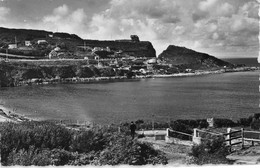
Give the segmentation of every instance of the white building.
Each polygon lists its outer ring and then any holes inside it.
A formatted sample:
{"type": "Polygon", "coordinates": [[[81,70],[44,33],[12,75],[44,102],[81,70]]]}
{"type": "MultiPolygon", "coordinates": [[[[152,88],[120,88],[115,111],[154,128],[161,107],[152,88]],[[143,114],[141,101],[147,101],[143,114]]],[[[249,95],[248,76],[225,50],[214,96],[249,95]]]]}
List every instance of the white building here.
{"type": "Polygon", "coordinates": [[[25,46],[31,46],[31,44],[32,46],[31,41],[25,41],[25,46]]]}
{"type": "Polygon", "coordinates": [[[50,59],[54,58],[58,56],[58,53],[54,50],[53,50],[49,53],[48,57],[49,55],[49,59],[50,59]]]}
{"type": "Polygon", "coordinates": [[[17,48],[17,44],[9,44],[8,47],[8,49],[13,49],[17,48]]]}
{"type": "Polygon", "coordinates": [[[52,50],[56,51],[60,51],[60,47],[56,47],[52,50]]]}
{"type": "Polygon", "coordinates": [[[37,44],[40,44],[49,43],[45,40],[39,40],[38,39],[37,44]]]}

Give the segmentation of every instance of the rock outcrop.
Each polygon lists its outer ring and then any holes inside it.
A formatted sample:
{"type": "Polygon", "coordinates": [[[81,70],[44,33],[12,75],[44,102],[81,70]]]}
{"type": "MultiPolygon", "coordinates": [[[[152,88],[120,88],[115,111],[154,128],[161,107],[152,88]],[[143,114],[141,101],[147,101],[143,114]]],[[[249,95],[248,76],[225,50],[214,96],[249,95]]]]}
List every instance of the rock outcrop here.
{"type": "Polygon", "coordinates": [[[159,58],[164,60],[168,63],[170,63],[175,66],[183,66],[187,68],[196,69],[203,69],[222,68],[226,67],[231,69],[234,65],[230,63],[226,62],[208,54],[204,53],[197,52],[193,50],[183,47],[176,46],[172,45],[171,45],[159,55],[159,58]]]}

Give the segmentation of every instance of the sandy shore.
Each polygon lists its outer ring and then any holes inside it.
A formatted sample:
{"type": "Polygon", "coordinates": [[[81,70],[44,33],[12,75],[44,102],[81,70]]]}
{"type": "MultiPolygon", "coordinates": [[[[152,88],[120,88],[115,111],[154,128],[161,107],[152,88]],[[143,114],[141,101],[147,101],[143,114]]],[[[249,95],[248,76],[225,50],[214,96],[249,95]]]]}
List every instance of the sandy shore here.
{"type": "Polygon", "coordinates": [[[12,109],[7,108],[2,104],[0,104],[0,122],[18,122],[27,121],[31,119],[25,117],[22,115],[16,113],[11,110],[12,109]]]}

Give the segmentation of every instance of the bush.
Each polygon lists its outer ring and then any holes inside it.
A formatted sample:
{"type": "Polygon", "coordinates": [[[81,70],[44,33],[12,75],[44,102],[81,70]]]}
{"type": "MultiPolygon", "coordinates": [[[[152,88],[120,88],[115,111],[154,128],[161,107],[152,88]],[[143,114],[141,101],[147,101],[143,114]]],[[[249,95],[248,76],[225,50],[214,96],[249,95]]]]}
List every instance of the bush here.
{"type": "Polygon", "coordinates": [[[95,76],[94,75],[94,73],[89,67],[85,66],[81,66],[83,67],[79,67],[77,72],[76,73],[77,76],[81,78],[87,78],[95,76]]]}
{"type": "Polygon", "coordinates": [[[71,132],[64,127],[56,125],[51,123],[45,122],[24,122],[19,124],[13,123],[5,123],[1,124],[0,130],[1,136],[1,162],[4,163],[7,161],[8,156],[13,150],[17,151],[22,150],[29,150],[30,146],[34,146],[36,149],[40,149],[47,148],[51,150],[55,148],[64,149],[68,150],[71,142],[71,132]]]}
{"type": "Polygon", "coordinates": [[[45,149],[41,150],[39,149],[35,149],[32,145],[28,150],[22,149],[17,152],[13,150],[8,157],[7,165],[14,165],[31,166],[29,165],[42,166],[52,165],[59,166],[64,165],[75,164],[74,160],[79,157],[77,153],[72,153],[68,151],[61,149],[55,149],[51,150],[45,149]]]}
{"type": "Polygon", "coordinates": [[[11,166],[14,165],[18,165],[27,166],[31,165],[44,166],[50,165],[52,164],[51,157],[51,152],[48,150],[39,151],[35,149],[35,148],[31,146],[28,150],[22,149],[17,152],[18,151],[14,150],[9,154],[7,162],[7,165],[11,166]]]}
{"type": "MultiPolygon", "coordinates": [[[[191,126],[186,125],[181,122],[177,120],[170,124],[171,128],[172,129],[176,131],[183,132],[183,133],[192,134],[193,132],[193,128],[189,127],[191,126]]],[[[174,133],[172,133],[171,136],[177,138],[185,140],[189,140],[190,137],[189,137],[185,135],[174,133]]]]}
{"type": "Polygon", "coordinates": [[[238,125],[240,126],[244,126],[245,127],[250,126],[251,122],[253,121],[253,117],[251,116],[248,118],[240,118],[237,122],[238,125]]]}
{"type": "Polygon", "coordinates": [[[129,134],[129,128],[127,127],[121,126],[121,133],[118,133],[118,127],[116,126],[103,127],[100,129],[96,129],[85,131],[80,131],[70,130],[62,126],[56,125],[53,123],[32,121],[34,122],[10,123],[0,123],[0,129],[1,139],[0,143],[1,155],[1,163],[4,165],[21,165],[25,166],[32,165],[44,166],[49,165],[85,165],[90,164],[99,165],[134,164],[140,165],[147,164],[166,164],[167,161],[164,155],[158,151],[154,150],[150,145],[137,142],[132,140],[129,134]]]}
{"type": "Polygon", "coordinates": [[[58,77],[59,76],[61,78],[71,78],[76,77],[76,75],[74,71],[75,67],[71,66],[63,66],[58,68],[56,73],[58,77]]]}
{"type": "Polygon", "coordinates": [[[255,130],[260,130],[260,120],[254,120],[256,121],[252,121],[250,125],[251,128],[255,130]]]}
{"type": "Polygon", "coordinates": [[[132,141],[130,137],[128,136],[120,135],[118,134],[113,136],[107,148],[101,152],[98,164],[103,165],[111,165],[124,164],[135,165],[156,164],[167,164],[167,160],[165,156],[161,153],[160,152],[155,150],[149,145],[145,143],[141,143],[136,141],[132,141]]]}
{"type": "Polygon", "coordinates": [[[216,127],[231,127],[238,126],[236,125],[238,124],[233,121],[229,119],[214,119],[215,128],[216,127]]]}
{"type": "Polygon", "coordinates": [[[254,115],[254,119],[258,120],[259,118],[260,120],[260,113],[255,113],[254,115]]]}
{"type": "Polygon", "coordinates": [[[181,123],[187,126],[192,129],[195,128],[199,128],[197,127],[202,128],[207,128],[208,126],[208,124],[206,120],[204,119],[198,119],[196,120],[177,120],[178,123],[181,123]]]}
{"type": "Polygon", "coordinates": [[[38,69],[35,68],[33,69],[26,69],[24,73],[22,74],[22,78],[26,80],[27,79],[39,78],[43,78],[43,74],[40,69],[36,68],[38,69]]]}
{"type": "Polygon", "coordinates": [[[190,154],[188,154],[192,157],[192,161],[191,159],[190,164],[196,164],[200,165],[207,164],[228,164],[229,162],[229,160],[225,157],[229,154],[228,149],[228,148],[226,145],[223,137],[219,136],[220,137],[216,137],[213,139],[208,139],[201,144],[196,146],[193,146],[190,154]]]}
{"type": "Polygon", "coordinates": [[[91,151],[99,151],[103,150],[107,142],[107,140],[102,133],[103,132],[96,132],[89,130],[90,131],[86,131],[79,133],[75,134],[73,140],[71,147],[71,150],[74,151],[76,151],[80,153],[87,153],[91,151]]]}

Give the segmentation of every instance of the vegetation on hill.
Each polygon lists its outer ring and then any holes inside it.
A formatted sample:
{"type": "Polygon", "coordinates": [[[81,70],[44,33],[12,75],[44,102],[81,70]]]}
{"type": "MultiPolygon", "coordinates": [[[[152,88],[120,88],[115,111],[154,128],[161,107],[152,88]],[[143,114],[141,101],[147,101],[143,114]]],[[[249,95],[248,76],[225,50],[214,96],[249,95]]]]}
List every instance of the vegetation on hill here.
{"type": "Polygon", "coordinates": [[[40,81],[44,79],[63,79],[76,77],[80,78],[103,77],[121,76],[125,76],[131,77],[131,75],[128,71],[120,70],[116,70],[111,67],[106,67],[98,68],[92,65],[88,65],[87,62],[80,62],[82,63],[77,62],[68,64],[59,64],[59,62],[52,64],[44,64],[40,62],[38,63],[43,65],[26,63],[20,62],[21,63],[0,62],[0,87],[7,87],[18,86],[22,82],[26,82],[27,80],[36,79],[40,81]]]}
{"type": "Polygon", "coordinates": [[[82,40],[81,38],[74,34],[63,33],[57,32],[55,33],[47,31],[41,30],[22,29],[11,29],[0,27],[0,41],[3,43],[14,43],[15,41],[15,37],[16,37],[17,42],[28,41],[26,40],[32,41],[40,39],[48,39],[51,35],[55,40],[55,38],[60,39],[67,39],[82,40]]]}
{"type": "Polygon", "coordinates": [[[224,61],[216,58],[205,53],[196,52],[196,51],[182,47],[171,45],[159,55],[159,58],[165,60],[165,61],[174,65],[186,68],[195,69],[201,69],[201,70],[205,69],[222,68],[225,66],[228,68],[233,67],[234,65],[224,61]]]}
{"type": "Polygon", "coordinates": [[[129,41],[108,41],[90,40],[84,40],[85,44],[86,45],[92,47],[104,47],[102,48],[108,47],[112,50],[120,50],[123,52],[120,54],[127,54],[131,56],[140,57],[156,57],[156,52],[151,43],[152,42],[144,41],[137,42],[129,41]]]}
{"type": "Polygon", "coordinates": [[[1,163],[6,166],[17,165],[29,166],[30,165],[44,166],[49,165],[110,165],[127,164],[134,165],[157,164],[166,164],[167,162],[165,156],[160,152],[153,149],[150,145],[132,140],[127,127],[122,127],[120,134],[116,128],[112,127],[109,128],[105,127],[88,130],[77,131],[68,129],[62,126],[47,122],[42,122],[33,121],[29,122],[24,122],[19,124],[13,123],[0,123],[0,129],[1,139],[0,143],[1,155],[1,163]]]}
{"type": "Polygon", "coordinates": [[[57,46],[61,47],[66,55],[65,57],[72,58],[76,58],[78,57],[77,53],[79,49],[78,46],[82,46],[84,45],[91,48],[98,47],[106,48],[107,47],[114,51],[122,51],[121,54],[126,54],[131,56],[140,57],[155,57],[156,55],[155,50],[150,42],[136,40],[137,36],[131,40],[104,41],[94,40],[84,40],[76,35],[72,34],[57,32],[56,33],[47,31],[40,30],[18,29],[9,29],[0,27],[0,52],[5,54],[8,44],[17,42],[18,46],[24,46],[25,41],[30,41],[32,45],[32,49],[28,50],[23,50],[19,49],[9,49],[8,52],[13,54],[29,56],[35,56],[38,58],[45,58],[48,53],[57,46]],[[41,45],[37,44],[37,40],[47,40],[47,45],[41,45]],[[73,57],[71,55],[71,54],[75,56],[73,57]]]}

